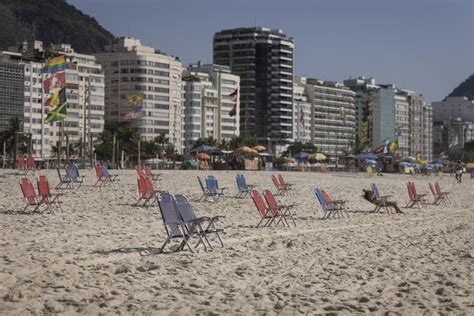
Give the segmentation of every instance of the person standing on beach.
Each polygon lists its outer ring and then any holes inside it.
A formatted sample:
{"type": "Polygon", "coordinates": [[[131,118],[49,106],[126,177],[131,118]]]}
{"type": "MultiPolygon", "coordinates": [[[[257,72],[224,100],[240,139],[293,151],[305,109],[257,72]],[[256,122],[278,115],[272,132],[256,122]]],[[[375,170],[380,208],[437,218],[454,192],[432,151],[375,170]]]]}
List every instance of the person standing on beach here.
{"type": "Polygon", "coordinates": [[[456,166],[455,173],[455,177],[459,184],[460,183],[462,182],[463,167],[461,162],[459,161],[457,165],[456,166]]]}

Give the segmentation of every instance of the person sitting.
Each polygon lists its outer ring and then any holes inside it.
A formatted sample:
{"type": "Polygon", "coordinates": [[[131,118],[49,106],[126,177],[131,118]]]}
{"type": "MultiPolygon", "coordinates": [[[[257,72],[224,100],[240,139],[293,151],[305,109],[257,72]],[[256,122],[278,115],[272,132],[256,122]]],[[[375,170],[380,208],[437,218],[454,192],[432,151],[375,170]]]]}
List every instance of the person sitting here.
{"type": "MultiPolygon", "coordinates": [[[[382,201],[377,200],[372,190],[369,190],[363,189],[363,197],[368,201],[373,204],[377,205],[382,201]]],[[[395,212],[398,213],[403,213],[399,207],[398,206],[396,202],[392,201],[386,201],[385,204],[388,207],[394,208],[395,212]]]]}

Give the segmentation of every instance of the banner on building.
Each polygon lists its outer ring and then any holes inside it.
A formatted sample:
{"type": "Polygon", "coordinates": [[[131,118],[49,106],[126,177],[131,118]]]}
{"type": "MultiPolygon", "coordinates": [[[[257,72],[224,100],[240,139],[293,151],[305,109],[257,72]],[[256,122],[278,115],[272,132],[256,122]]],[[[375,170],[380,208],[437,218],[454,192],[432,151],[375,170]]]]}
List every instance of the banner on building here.
{"type": "Polygon", "coordinates": [[[52,73],[48,73],[43,83],[44,92],[47,93],[61,89],[66,86],[65,85],[65,71],[57,71],[59,72],[52,73]]]}
{"type": "Polygon", "coordinates": [[[47,63],[46,65],[43,69],[43,73],[54,73],[62,71],[66,70],[65,69],[65,57],[63,54],[62,56],[58,56],[50,59],[47,63]]]}
{"type": "Polygon", "coordinates": [[[63,120],[67,117],[66,112],[66,102],[59,104],[51,110],[49,111],[45,120],[46,123],[54,122],[58,122],[63,120]]]}
{"type": "Polygon", "coordinates": [[[65,76],[65,55],[50,58],[43,69],[45,76],[43,83],[43,88],[45,93],[50,94],[49,98],[46,99],[45,106],[52,108],[47,114],[45,121],[46,123],[62,121],[67,117],[67,103],[65,83],[66,83],[65,76]]]}
{"type": "Polygon", "coordinates": [[[229,112],[229,116],[233,117],[234,116],[236,115],[237,109],[237,105],[238,91],[237,89],[233,92],[227,96],[230,97],[230,101],[233,103],[233,107],[232,108],[229,112]]]}
{"type": "Polygon", "coordinates": [[[124,119],[127,120],[134,120],[140,118],[142,115],[142,106],[140,105],[141,106],[136,106],[129,112],[125,115],[124,119]]]}
{"type": "Polygon", "coordinates": [[[137,106],[142,105],[143,99],[143,94],[138,94],[136,95],[132,95],[127,97],[127,102],[128,106],[137,106]]]}

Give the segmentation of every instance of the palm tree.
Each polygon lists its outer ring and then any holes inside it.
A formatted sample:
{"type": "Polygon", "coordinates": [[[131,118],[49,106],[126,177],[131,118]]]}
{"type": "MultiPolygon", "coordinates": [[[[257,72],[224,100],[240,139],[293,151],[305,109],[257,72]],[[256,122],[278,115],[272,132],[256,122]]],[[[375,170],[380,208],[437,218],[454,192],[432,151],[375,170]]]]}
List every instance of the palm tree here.
{"type": "Polygon", "coordinates": [[[154,142],[158,144],[159,144],[159,153],[162,154],[166,151],[166,147],[164,146],[169,144],[169,138],[165,136],[167,135],[163,133],[162,132],[159,136],[155,137],[154,142]]]}
{"type": "Polygon", "coordinates": [[[6,130],[0,133],[0,138],[2,143],[6,143],[7,152],[9,151],[13,160],[13,168],[16,168],[17,149],[19,141],[23,142],[25,137],[19,134],[22,130],[22,125],[20,120],[17,116],[10,119],[9,129],[6,130]]]}

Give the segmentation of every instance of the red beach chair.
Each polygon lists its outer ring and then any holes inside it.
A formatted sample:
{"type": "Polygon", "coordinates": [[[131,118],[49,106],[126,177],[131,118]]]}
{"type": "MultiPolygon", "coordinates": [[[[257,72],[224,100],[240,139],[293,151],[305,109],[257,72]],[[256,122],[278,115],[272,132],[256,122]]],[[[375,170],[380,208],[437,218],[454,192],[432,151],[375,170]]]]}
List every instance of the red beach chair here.
{"type": "Polygon", "coordinates": [[[26,168],[26,160],[24,156],[23,155],[19,155],[16,160],[17,160],[17,166],[18,170],[25,170],[26,168]]]}
{"type": "Polygon", "coordinates": [[[160,173],[156,174],[153,174],[151,168],[149,167],[145,167],[144,170],[146,175],[151,179],[155,181],[160,181],[161,179],[160,180],[161,175],[160,173]]]}
{"type": "Polygon", "coordinates": [[[284,195],[284,194],[289,191],[284,188],[286,187],[281,186],[281,185],[277,179],[276,176],[272,175],[272,181],[277,191],[276,194],[279,195],[284,195]]]}
{"type": "Polygon", "coordinates": [[[446,191],[442,191],[440,186],[438,182],[435,182],[435,189],[437,194],[440,198],[443,201],[448,204],[451,202],[449,198],[450,192],[446,191]]]}
{"type": "Polygon", "coordinates": [[[271,210],[266,207],[264,201],[261,196],[256,190],[252,190],[251,192],[251,196],[254,203],[261,217],[260,222],[256,225],[257,229],[264,221],[263,227],[266,227],[271,225],[271,224],[275,219],[275,215],[271,210]]]}
{"type": "Polygon", "coordinates": [[[36,169],[36,163],[32,155],[30,154],[27,159],[26,162],[26,173],[27,175],[30,171],[33,175],[35,173],[36,169]]]}
{"type": "Polygon", "coordinates": [[[41,197],[37,195],[36,194],[33,186],[31,182],[28,178],[25,177],[20,179],[20,187],[22,191],[24,199],[25,199],[26,205],[21,212],[25,212],[29,207],[33,208],[32,212],[42,212],[40,211],[41,201],[41,197]]]}
{"type": "Polygon", "coordinates": [[[285,188],[283,189],[290,193],[291,192],[293,192],[293,184],[291,183],[286,183],[282,175],[280,174],[279,173],[278,178],[279,182],[281,187],[285,188]]]}
{"type": "Polygon", "coordinates": [[[286,218],[286,217],[290,217],[292,220],[296,228],[296,223],[293,216],[291,212],[291,209],[297,205],[279,205],[270,190],[265,190],[264,193],[265,200],[266,200],[270,210],[273,212],[273,216],[276,217],[280,217],[280,219],[277,223],[277,225],[280,221],[284,220],[284,223],[289,226],[288,222],[286,218]]]}
{"type": "Polygon", "coordinates": [[[108,179],[107,178],[104,174],[102,166],[100,164],[96,164],[95,169],[97,178],[97,182],[93,185],[96,186],[99,184],[99,188],[100,187],[107,184],[108,183],[108,179]]]}
{"type": "Polygon", "coordinates": [[[63,203],[59,198],[62,194],[58,193],[54,194],[50,192],[50,188],[49,183],[46,177],[47,176],[42,175],[40,176],[39,176],[37,181],[39,196],[41,197],[40,204],[46,204],[46,209],[53,211],[51,207],[55,207],[60,211],[58,212],[62,212],[61,204],[63,203]]]}
{"type": "Polygon", "coordinates": [[[426,204],[426,194],[417,194],[415,184],[412,182],[408,182],[407,187],[409,197],[409,201],[406,206],[408,208],[412,208],[418,205],[419,207],[427,205],[426,204]]]}

